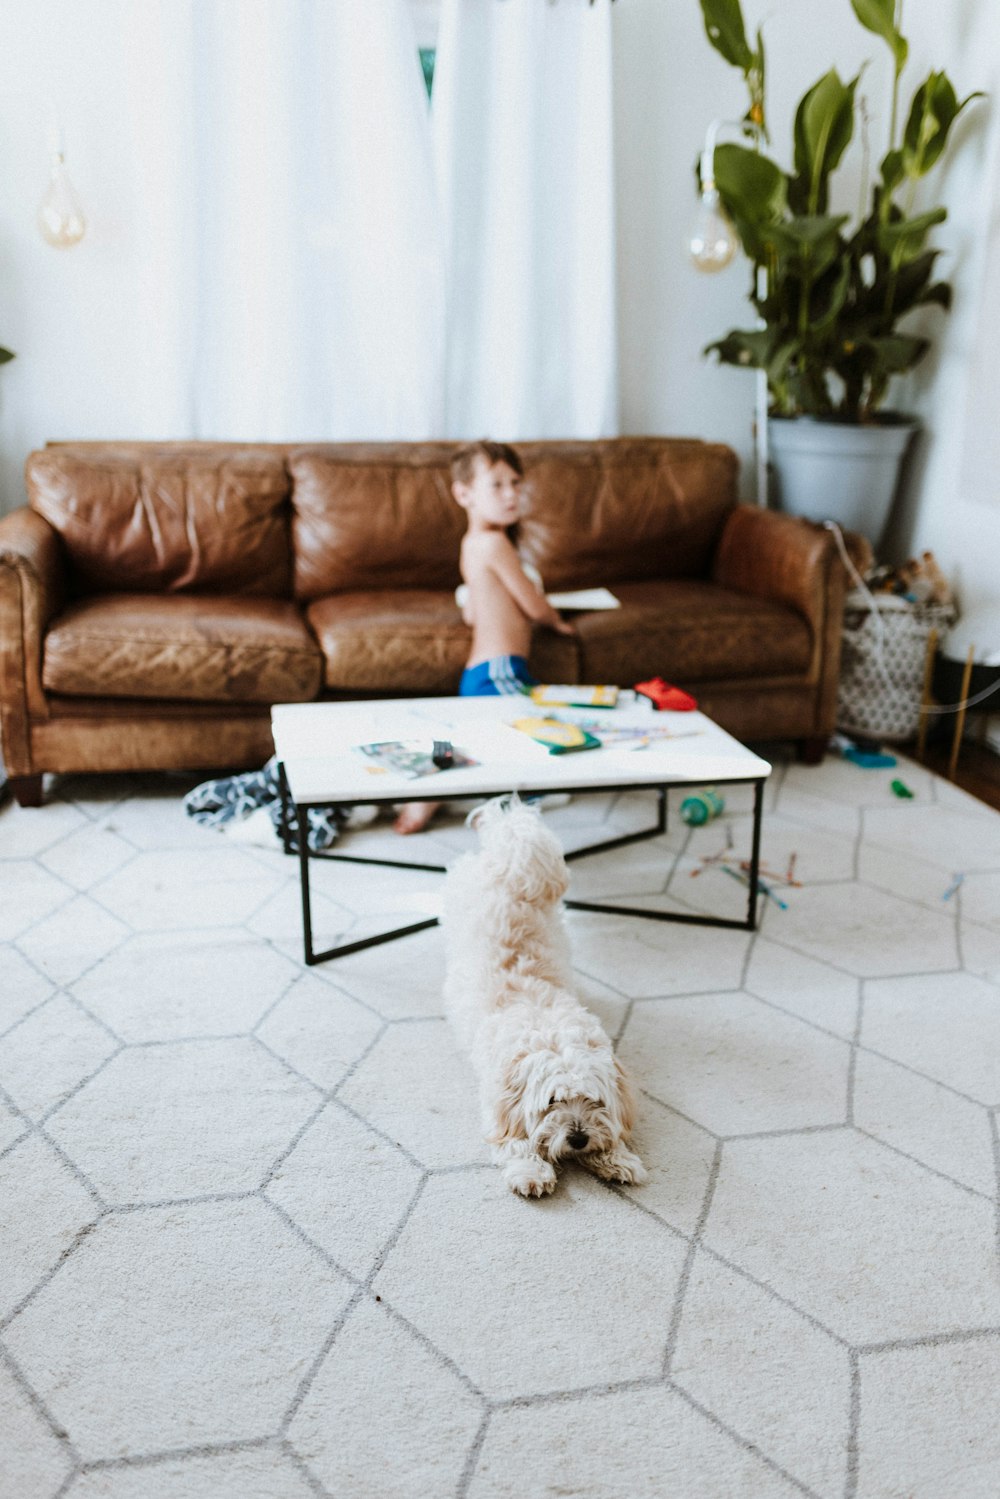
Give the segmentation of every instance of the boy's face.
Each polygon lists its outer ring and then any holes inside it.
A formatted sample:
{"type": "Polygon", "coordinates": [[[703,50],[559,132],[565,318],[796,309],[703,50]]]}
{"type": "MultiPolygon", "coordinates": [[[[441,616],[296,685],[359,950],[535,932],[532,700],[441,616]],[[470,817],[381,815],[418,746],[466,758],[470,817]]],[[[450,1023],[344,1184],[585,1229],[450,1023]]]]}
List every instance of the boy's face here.
{"type": "Polygon", "coordinates": [[[473,479],[467,483],[457,482],[452,485],[455,498],[467,511],[470,517],[490,527],[505,528],[520,520],[522,501],[522,478],[505,462],[488,463],[484,458],[478,458],[473,479]]]}

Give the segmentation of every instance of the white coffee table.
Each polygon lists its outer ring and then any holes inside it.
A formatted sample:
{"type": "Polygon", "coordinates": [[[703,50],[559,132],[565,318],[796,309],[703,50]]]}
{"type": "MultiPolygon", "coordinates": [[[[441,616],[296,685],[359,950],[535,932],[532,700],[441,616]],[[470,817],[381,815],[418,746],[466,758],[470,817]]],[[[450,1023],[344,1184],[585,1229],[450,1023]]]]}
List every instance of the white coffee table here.
{"type": "MultiPolygon", "coordinates": [[[[756,924],[763,787],[772,767],[699,712],[656,712],[646,700],[627,694],[615,710],[550,710],[556,717],[597,720],[609,726],[669,732],[670,738],[653,737],[643,749],[611,744],[582,752],[553,754],[511,725],[514,719],[544,714],[525,697],[420,698],[276,705],[272,710],[272,728],[282,787],[285,849],[290,853],[289,812],[293,805],[301,832],[310,808],[434,800],[442,802],[517,792],[530,795],[564,791],[579,795],[609,790],[649,790],[658,793],[657,821],[645,829],[572,851],[568,859],[614,848],[666,831],[666,789],[740,783],[754,785],[754,817],[746,920],[568,900],[568,908],[754,931],[756,924]],[[447,740],[479,763],[412,780],[395,771],[376,770],[356,746],[382,740],[421,741],[447,740]]],[[[436,925],[436,917],[319,951],[313,948],[309,863],[316,858],[443,871],[446,865],[366,857],[335,851],[310,853],[305,836],[298,837],[305,963],[311,965],[436,925]]]]}

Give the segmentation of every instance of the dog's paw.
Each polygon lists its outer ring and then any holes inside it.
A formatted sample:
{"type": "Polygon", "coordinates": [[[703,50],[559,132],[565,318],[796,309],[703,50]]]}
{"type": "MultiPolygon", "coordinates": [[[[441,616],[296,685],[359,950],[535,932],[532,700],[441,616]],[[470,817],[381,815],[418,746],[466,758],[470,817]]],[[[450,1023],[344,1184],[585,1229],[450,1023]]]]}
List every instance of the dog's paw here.
{"type": "Polygon", "coordinates": [[[557,1173],[551,1164],[539,1158],[519,1160],[508,1165],[504,1171],[504,1177],[507,1184],[512,1190],[522,1196],[538,1198],[553,1192],[557,1181],[557,1173]]]}
{"type": "Polygon", "coordinates": [[[624,1185],[639,1185],[648,1181],[648,1172],[637,1155],[630,1150],[622,1149],[580,1159],[581,1163],[587,1166],[603,1180],[624,1185]]]}

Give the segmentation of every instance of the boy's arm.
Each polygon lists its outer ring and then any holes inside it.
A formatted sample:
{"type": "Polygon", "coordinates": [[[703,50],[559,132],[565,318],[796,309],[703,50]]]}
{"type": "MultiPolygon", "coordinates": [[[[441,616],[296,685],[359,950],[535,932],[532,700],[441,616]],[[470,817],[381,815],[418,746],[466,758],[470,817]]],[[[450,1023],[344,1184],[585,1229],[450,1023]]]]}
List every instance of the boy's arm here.
{"type": "Polygon", "coordinates": [[[548,627],[562,634],[576,634],[575,627],[562,619],[561,615],[551,606],[545,596],[525,573],[515,550],[505,537],[497,537],[491,544],[489,551],[489,565],[527,617],[534,622],[548,627]]]}

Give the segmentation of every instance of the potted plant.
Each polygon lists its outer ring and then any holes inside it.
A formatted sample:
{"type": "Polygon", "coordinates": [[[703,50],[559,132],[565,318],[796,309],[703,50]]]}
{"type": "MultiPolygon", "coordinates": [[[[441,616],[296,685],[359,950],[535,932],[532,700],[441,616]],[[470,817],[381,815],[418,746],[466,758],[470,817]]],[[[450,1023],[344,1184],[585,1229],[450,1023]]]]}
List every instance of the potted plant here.
{"type": "Polygon", "coordinates": [[[753,48],[747,40],[740,0],[700,0],[708,40],[724,59],[744,73],[750,102],[742,124],[747,143],[722,143],[712,153],[717,192],[753,269],[750,297],[760,320],[755,328],[734,330],[708,347],[723,363],[766,370],[770,416],[767,433],[784,507],[818,520],[836,518],[877,542],[891,506],[901,458],[917,423],[884,407],[892,378],[915,368],[931,344],[922,331],[902,324],[917,308],[950,308],[951,286],[934,275],[939,250],[928,245],[929,232],[947,217],[943,206],[913,213],[916,186],[939,161],[954,122],[976,93],[960,101],[946,74],[933,70],[915,90],[905,113],[900,109],[900,80],[910,49],[900,29],[902,0],[850,0],[858,22],[886,42],[895,62],[887,146],[860,221],[830,210],[830,182],[854,134],[859,74],[845,83],[832,68],[807,91],[795,111],[792,168],[785,172],[764,152],[769,140],[764,94],[765,54],[760,30],[753,48]]]}

